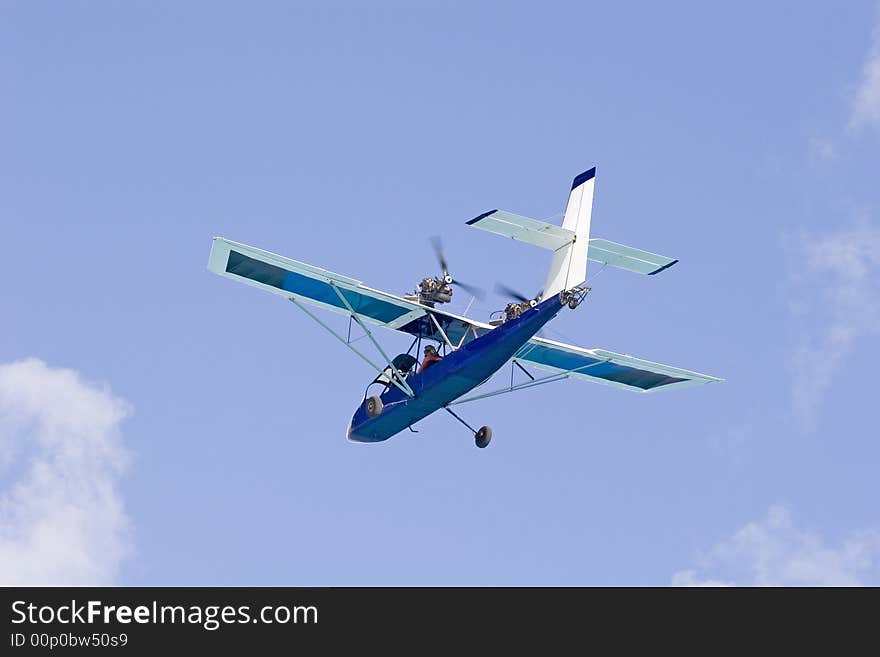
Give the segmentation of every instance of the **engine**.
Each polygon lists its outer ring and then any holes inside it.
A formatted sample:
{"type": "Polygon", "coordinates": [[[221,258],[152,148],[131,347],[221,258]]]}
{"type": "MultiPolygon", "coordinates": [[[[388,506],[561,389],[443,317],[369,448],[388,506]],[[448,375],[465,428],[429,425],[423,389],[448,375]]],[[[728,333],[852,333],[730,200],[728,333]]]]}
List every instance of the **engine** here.
{"type": "Polygon", "coordinates": [[[445,276],[433,278],[429,277],[424,278],[416,288],[416,294],[403,297],[428,306],[433,307],[435,303],[451,303],[453,291],[451,285],[453,281],[452,276],[446,275],[445,276]]]}
{"type": "Polygon", "coordinates": [[[530,299],[520,302],[512,302],[508,303],[503,312],[505,321],[511,320],[517,317],[527,310],[538,305],[538,299],[530,299]]]}
{"type": "Polygon", "coordinates": [[[442,276],[426,277],[418,284],[414,293],[410,295],[405,295],[404,298],[431,307],[436,303],[451,303],[453,291],[452,285],[457,285],[479,298],[483,298],[483,291],[479,288],[468,284],[450,275],[448,263],[443,253],[440,237],[433,237],[431,241],[439,264],[443,273],[442,276]]]}
{"type": "Polygon", "coordinates": [[[452,289],[450,285],[453,282],[451,276],[445,276],[434,278],[424,278],[418,287],[420,299],[423,303],[449,303],[452,299],[452,289]]]}

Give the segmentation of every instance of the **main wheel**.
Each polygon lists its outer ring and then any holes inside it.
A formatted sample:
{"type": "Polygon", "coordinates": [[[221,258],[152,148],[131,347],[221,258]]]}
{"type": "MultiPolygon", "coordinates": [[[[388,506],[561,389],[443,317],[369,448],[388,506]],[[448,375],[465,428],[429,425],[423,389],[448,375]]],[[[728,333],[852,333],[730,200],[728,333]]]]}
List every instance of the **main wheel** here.
{"type": "Polygon", "coordinates": [[[384,405],[380,398],[377,396],[371,396],[366,400],[365,409],[368,417],[373,418],[378,417],[382,412],[384,405]]]}
{"type": "Polygon", "coordinates": [[[577,308],[579,304],[579,302],[577,298],[573,297],[569,299],[568,304],[569,308],[573,310],[577,308]]]}
{"type": "Polygon", "coordinates": [[[475,437],[475,443],[478,448],[484,448],[488,446],[491,440],[492,436],[492,429],[488,426],[483,426],[476,432],[475,437]]]}

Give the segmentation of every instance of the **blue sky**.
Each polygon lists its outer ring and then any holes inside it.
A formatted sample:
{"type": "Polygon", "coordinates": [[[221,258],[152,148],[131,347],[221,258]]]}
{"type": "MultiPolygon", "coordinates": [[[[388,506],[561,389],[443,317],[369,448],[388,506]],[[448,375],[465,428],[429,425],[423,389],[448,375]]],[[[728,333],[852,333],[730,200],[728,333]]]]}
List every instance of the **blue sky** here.
{"type": "MultiPolygon", "coordinates": [[[[0,580],[12,583],[107,583],[150,585],[880,583],[876,418],[869,412],[878,360],[880,41],[877,4],[546,3],[539,9],[484,3],[321,5],[286,3],[66,3],[0,2],[0,219],[4,248],[0,345],[0,580]],[[373,446],[349,444],[343,432],[372,372],[288,303],[206,272],[210,238],[218,234],[349,275],[375,287],[402,294],[435,268],[427,237],[442,233],[454,273],[491,289],[496,279],[528,291],[541,287],[548,254],[464,227],[465,220],[495,206],[543,220],[562,212],[573,175],[598,166],[592,234],[681,259],[669,272],[649,278],[609,269],[595,279],[587,304],[551,324],[549,337],[723,376],[726,383],[644,396],[582,382],[559,383],[461,408],[471,423],[494,426],[493,446],[482,451],[451,417],[430,417],[410,434],[373,446]]],[[[492,296],[470,311],[481,318],[504,303],[492,296]]],[[[406,341],[386,332],[389,350],[406,341]]]]}

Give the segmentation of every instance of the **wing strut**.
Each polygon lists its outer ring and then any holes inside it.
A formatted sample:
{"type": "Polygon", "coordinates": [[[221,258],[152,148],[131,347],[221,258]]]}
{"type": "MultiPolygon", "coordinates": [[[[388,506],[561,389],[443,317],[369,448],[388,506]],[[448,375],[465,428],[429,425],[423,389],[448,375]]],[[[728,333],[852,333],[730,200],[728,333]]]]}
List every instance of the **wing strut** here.
{"type": "MultiPolygon", "coordinates": [[[[341,292],[335,283],[331,281],[329,284],[346,307],[350,313],[352,318],[360,325],[376,348],[384,358],[402,385],[398,386],[411,397],[416,397],[411,388],[405,380],[405,378],[379,344],[365,324],[360,318],[358,314],[353,308],[350,303],[341,292]]],[[[390,377],[393,381],[394,377],[390,377]]]]}
{"type": "Polygon", "coordinates": [[[477,431],[458,415],[450,409],[448,405],[443,407],[444,409],[465,426],[473,433],[476,435],[477,431]]]}
{"type": "MultiPolygon", "coordinates": [[[[445,342],[449,347],[453,351],[458,348],[452,343],[444,330],[440,324],[431,312],[427,312],[436,327],[439,331],[445,342]]],[[[467,331],[465,331],[464,335],[467,335],[467,331]]],[[[464,337],[463,335],[462,341],[463,343],[464,337]]]]}
{"type": "MultiPolygon", "coordinates": [[[[313,313],[302,303],[298,301],[294,294],[288,298],[308,316],[312,319],[356,354],[379,373],[384,373],[384,370],[374,363],[348,341],[340,335],[313,313]]],[[[400,373],[375,340],[369,330],[363,323],[354,311],[349,307],[351,315],[355,320],[363,329],[386,360],[396,375],[395,377],[389,377],[392,383],[402,391],[409,397],[415,397],[414,393],[400,373]]],[[[348,305],[344,298],[341,294],[340,297],[348,305]]]]}

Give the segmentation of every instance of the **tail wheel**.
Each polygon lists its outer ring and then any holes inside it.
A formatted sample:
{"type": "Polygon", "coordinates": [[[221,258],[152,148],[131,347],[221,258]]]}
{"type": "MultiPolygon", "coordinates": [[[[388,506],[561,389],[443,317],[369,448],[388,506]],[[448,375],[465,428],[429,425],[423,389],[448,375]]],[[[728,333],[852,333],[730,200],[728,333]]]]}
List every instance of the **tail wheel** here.
{"type": "Polygon", "coordinates": [[[488,446],[491,440],[492,436],[492,429],[488,426],[483,426],[476,432],[475,437],[475,443],[478,448],[484,448],[488,446]]]}
{"type": "Polygon", "coordinates": [[[378,396],[370,396],[365,403],[365,409],[368,417],[375,418],[379,416],[384,408],[384,404],[378,396]]]}

